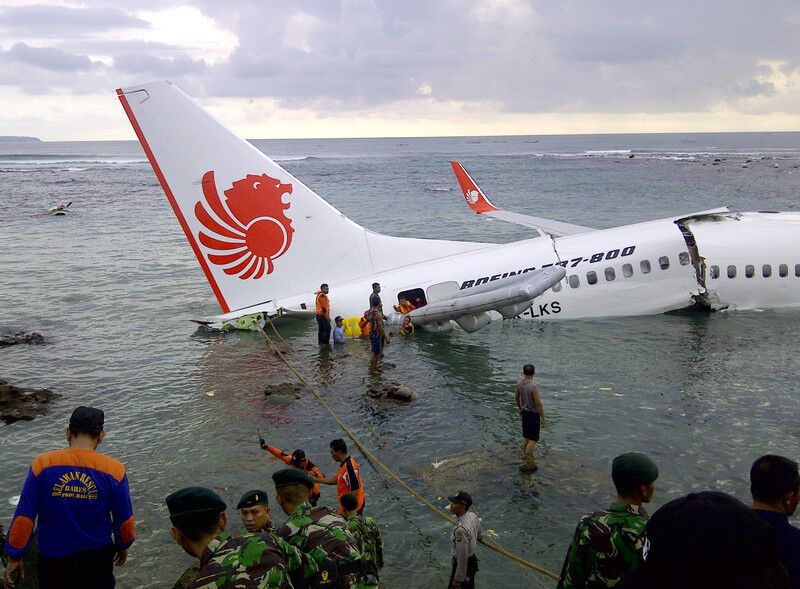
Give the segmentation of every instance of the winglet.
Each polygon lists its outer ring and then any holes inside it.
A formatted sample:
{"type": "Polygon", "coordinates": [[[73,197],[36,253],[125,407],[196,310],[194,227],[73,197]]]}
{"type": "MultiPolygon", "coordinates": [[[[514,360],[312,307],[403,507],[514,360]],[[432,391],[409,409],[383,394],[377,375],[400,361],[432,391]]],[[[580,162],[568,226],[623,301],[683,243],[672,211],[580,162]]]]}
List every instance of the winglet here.
{"type": "Polygon", "coordinates": [[[475,182],[458,161],[450,161],[452,167],[459,183],[464,197],[469,207],[477,214],[485,213],[500,210],[492,204],[475,182]]]}

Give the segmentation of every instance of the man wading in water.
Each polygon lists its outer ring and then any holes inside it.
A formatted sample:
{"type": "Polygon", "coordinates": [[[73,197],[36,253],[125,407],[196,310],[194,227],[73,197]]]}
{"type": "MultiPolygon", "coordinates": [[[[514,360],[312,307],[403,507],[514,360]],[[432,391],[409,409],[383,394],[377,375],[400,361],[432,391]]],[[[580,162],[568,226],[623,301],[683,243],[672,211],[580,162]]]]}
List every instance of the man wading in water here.
{"type": "Polygon", "coordinates": [[[523,460],[519,467],[522,472],[532,472],[538,469],[534,457],[534,451],[540,436],[540,427],[545,421],[545,415],[541,401],[539,388],[533,381],[535,366],[527,363],[523,368],[523,378],[517,383],[515,393],[516,403],[522,419],[523,445],[523,460]]]}

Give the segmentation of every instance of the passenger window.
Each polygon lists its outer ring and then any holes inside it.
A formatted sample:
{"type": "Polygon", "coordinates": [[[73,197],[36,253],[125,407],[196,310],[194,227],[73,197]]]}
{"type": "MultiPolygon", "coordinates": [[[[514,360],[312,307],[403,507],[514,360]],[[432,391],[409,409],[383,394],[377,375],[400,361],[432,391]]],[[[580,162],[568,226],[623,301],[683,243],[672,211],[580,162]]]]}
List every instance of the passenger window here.
{"type": "Polygon", "coordinates": [[[688,265],[690,262],[690,258],[688,252],[681,252],[679,255],[679,261],[680,265],[688,265]]]}
{"type": "Polygon", "coordinates": [[[595,271],[588,271],[586,277],[587,275],[587,281],[589,285],[593,285],[597,283],[598,280],[597,275],[595,271]]]}
{"type": "Polygon", "coordinates": [[[659,259],[659,265],[662,270],[665,270],[669,268],[669,258],[666,256],[661,256],[659,259]]]}
{"type": "Polygon", "coordinates": [[[788,274],[788,265],[786,264],[780,264],[779,267],[779,276],[782,277],[786,277],[788,274]]]}
{"type": "Polygon", "coordinates": [[[633,269],[631,264],[627,263],[622,265],[623,276],[627,278],[627,277],[631,277],[633,274],[633,269]]]}
{"type": "Polygon", "coordinates": [[[735,278],[737,274],[737,270],[735,265],[729,265],[727,268],[727,274],[728,278],[735,278]]]}
{"type": "Polygon", "coordinates": [[[615,278],[615,271],[613,267],[609,267],[604,269],[605,279],[608,281],[613,281],[615,278]]]}
{"type": "MultiPolygon", "coordinates": [[[[640,263],[640,268],[642,273],[645,274],[649,273],[651,270],[651,266],[649,260],[642,260],[640,263]]],[[[798,267],[800,267],[800,264],[798,264],[798,267]]]]}
{"type": "Polygon", "coordinates": [[[562,285],[561,281],[558,281],[552,288],[553,292],[558,292],[562,289],[562,285]]]}
{"type": "Polygon", "coordinates": [[[795,264],[794,272],[796,277],[800,277],[800,264],[795,264]]]}
{"type": "Polygon", "coordinates": [[[771,276],[772,274],[771,264],[764,264],[762,267],[762,276],[766,278],[771,276]]]}
{"type": "Polygon", "coordinates": [[[718,279],[720,274],[719,273],[719,266],[715,265],[711,265],[713,266],[710,266],[710,278],[713,279],[718,279]]]}
{"type": "Polygon", "coordinates": [[[568,279],[569,284],[571,288],[578,288],[580,284],[579,279],[577,275],[570,275],[568,279]]]}
{"type": "Polygon", "coordinates": [[[748,278],[752,278],[754,275],[754,266],[752,265],[746,265],[745,268],[745,276],[748,278]]]}

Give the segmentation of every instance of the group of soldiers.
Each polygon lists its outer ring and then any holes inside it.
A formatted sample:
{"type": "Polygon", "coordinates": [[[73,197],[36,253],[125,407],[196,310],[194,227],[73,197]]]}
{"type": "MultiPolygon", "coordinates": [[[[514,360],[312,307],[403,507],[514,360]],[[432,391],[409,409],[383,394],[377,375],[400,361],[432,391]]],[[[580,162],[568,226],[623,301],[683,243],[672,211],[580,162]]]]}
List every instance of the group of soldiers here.
{"type": "Polygon", "coordinates": [[[247,533],[234,538],[226,530],[228,522],[225,502],[212,490],[201,487],[188,487],[172,493],[166,500],[172,526],[171,532],[174,539],[186,552],[200,560],[190,589],[213,589],[239,587],[277,588],[292,587],[325,587],[340,589],[366,589],[378,587],[378,571],[383,565],[382,543],[376,523],[372,518],[358,515],[356,496],[348,493],[339,498],[344,516],[327,507],[310,505],[310,499],[315,480],[298,468],[286,468],[273,473],[277,503],[287,516],[285,523],[277,530],[270,522],[267,495],[264,491],[256,490],[245,493],[238,505],[247,533]]]}

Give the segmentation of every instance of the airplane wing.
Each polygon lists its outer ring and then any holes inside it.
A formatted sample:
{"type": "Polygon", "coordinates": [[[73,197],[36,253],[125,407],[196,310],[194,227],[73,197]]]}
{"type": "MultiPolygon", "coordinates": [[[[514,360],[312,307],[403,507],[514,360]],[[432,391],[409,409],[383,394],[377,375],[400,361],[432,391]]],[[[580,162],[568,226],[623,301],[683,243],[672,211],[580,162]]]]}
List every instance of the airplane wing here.
{"type": "Polygon", "coordinates": [[[429,303],[408,313],[414,322],[418,324],[444,323],[453,320],[464,330],[471,333],[487,325],[492,320],[487,311],[497,311],[505,318],[517,317],[532,305],[535,298],[564,278],[566,271],[562,266],[556,265],[484,284],[479,286],[457,291],[447,299],[429,303]]]}
{"type": "Polygon", "coordinates": [[[561,236],[588,232],[594,230],[593,228],[561,222],[554,220],[515,213],[500,209],[493,205],[458,161],[450,161],[468,206],[476,213],[508,222],[517,224],[535,229],[542,235],[561,236]]]}

